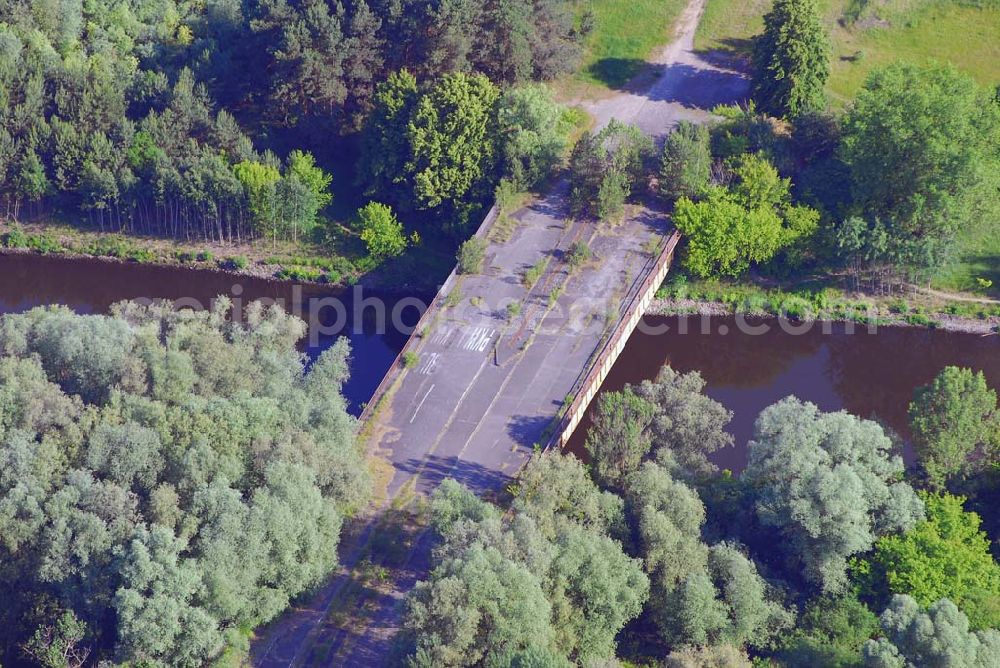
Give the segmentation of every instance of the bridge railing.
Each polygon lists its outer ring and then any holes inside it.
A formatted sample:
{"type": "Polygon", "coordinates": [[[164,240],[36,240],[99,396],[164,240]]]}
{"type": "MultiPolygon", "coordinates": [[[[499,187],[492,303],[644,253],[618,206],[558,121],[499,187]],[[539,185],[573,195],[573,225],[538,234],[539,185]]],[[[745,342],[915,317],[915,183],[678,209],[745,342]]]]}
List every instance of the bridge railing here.
{"type": "MultiPolygon", "coordinates": [[[[442,285],[432,301],[421,315],[409,338],[394,360],[392,364],[358,418],[358,424],[359,430],[371,418],[380,403],[400,373],[403,369],[402,360],[405,354],[415,348],[419,343],[420,335],[431,321],[439,309],[439,305],[453,288],[458,276],[458,268],[457,264],[442,285]]],[[[502,211],[496,202],[487,213],[473,237],[483,239],[487,237],[502,211]]]]}
{"type": "Polygon", "coordinates": [[[669,270],[680,235],[675,231],[667,240],[663,248],[637,289],[633,288],[626,297],[627,303],[621,311],[611,335],[594,358],[588,369],[584,370],[571,392],[572,399],[560,418],[548,442],[543,444],[545,449],[553,447],[564,447],[584,416],[587,410],[638,323],[644,315],[669,270]]]}

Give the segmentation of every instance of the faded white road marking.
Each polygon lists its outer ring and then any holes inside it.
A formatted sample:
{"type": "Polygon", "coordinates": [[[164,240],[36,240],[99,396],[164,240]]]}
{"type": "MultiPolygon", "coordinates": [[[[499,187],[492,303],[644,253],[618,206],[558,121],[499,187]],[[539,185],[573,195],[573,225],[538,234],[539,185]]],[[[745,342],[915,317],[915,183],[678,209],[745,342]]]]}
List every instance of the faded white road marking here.
{"type": "Polygon", "coordinates": [[[409,422],[412,424],[416,418],[417,414],[430,394],[436,386],[433,383],[416,408],[409,422]]]}
{"type": "Polygon", "coordinates": [[[483,352],[497,330],[484,327],[477,327],[469,334],[464,337],[462,343],[462,347],[466,350],[483,352]]]}
{"type": "Polygon", "coordinates": [[[474,349],[479,352],[483,352],[489,344],[492,338],[495,333],[495,329],[490,329],[475,343],[474,349]]]}
{"type": "Polygon", "coordinates": [[[460,346],[465,349],[469,349],[472,342],[480,336],[484,328],[480,327],[476,327],[464,334],[460,342],[460,346]]]}
{"type": "Polygon", "coordinates": [[[430,375],[436,368],[439,357],[439,353],[431,353],[423,364],[419,370],[419,373],[426,375],[430,375]]]}

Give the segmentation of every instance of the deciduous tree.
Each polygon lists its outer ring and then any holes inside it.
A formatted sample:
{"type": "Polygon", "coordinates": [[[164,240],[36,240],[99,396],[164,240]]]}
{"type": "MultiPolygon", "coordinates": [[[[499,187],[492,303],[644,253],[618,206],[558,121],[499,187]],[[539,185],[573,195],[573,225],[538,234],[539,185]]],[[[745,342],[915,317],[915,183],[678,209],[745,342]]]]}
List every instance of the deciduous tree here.
{"type": "Polygon", "coordinates": [[[951,366],[946,368],[928,385],[917,389],[908,410],[914,443],[921,463],[932,485],[941,488],[951,476],[964,474],[977,467],[988,465],[990,458],[984,450],[1000,443],[995,443],[1000,435],[998,420],[996,392],[988,387],[983,373],[951,366]],[[978,459],[974,462],[969,460],[978,450],[978,459]]]}
{"type": "Polygon", "coordinates": [[[902,265],[917,268],[936,267],[949,255],[956,232],[977,225],[980,211],[993,211],[998,201],[995,183],[997,146],[1000,142],[1000,107],[989,100],[990,95],[970,77],[945,64],[920,66],[900,63],[874,69],[845,117],[842,153],[851,170],[855,200],[866,213],[881,218],[902,265]]]}
{"type": "Polygon", "coordinates": [[[1000,567],[990,554],[990,540],[980,529],[981,520],[978,514],[963,511],[964,498],[945,494],[924,496],[927,518],[905,534],[884,536],[878,540],[872,562],[873,576],[883,580],[890,593],[910,595],[922,606],[928,606],[944,597],[954,602],[969,618],[974,630],[1000,626],[1000,567]]]}
{"type": "Polygon", "coordinates": [[[878,424],[843,413],[821,413],[815,405],[790,397],[766,409],[757,419],[744,480],[755,489],[757,515],[764,524],[779,527],[788,541],[784,547],[803,569],[806,580],[827,592],[841,592],[846,584],[847,558],[870,549],[879,536],[911,529],[923,516],[923,504],[909,485],[900,480],[903,470],[902,459],[891,455],[892,443],[878,424]]]}
{"type": "Polygon", "coordinates": [[[365,242],[369,255],[378,261],[398,256],[404,252],[408,243],[403,227],[389,206],[376,202],[370,202],[358,211],[358,224],[361,239],[365,242]]]}
{"type": "Polygon", "coordinates": [[[666,138],[662,152],[659,179],[660,195],[669,200],[674,200],[684,197],[695,199],[708,187],[711,175],[712,159],[710,148],[710,135],[706,126],[683,121],[666,138]]]}
{"type": "Polygon", "coordinates": [[[865,665],[869,668],[916,668],[924,666],[961,666],[971,668],[986,668],[1000,664],[1000,632],[994,629],[970,633],[968,620],[950,600],[942,599],[923,611],[917,602],[909,596],[896,595],[881,617],[881,625],[887,637],[869,641],[864,648],[865,665]]]}

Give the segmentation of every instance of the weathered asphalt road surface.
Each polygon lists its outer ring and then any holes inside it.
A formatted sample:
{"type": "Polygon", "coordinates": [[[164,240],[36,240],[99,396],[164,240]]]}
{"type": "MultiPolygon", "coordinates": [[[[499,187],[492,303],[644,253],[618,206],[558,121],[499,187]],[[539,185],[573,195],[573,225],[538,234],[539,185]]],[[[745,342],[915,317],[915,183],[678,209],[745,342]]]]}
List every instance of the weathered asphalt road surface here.
{"type": "MultiPolygon", "coordinates": [[[[425,495],[450,476],[481,494],[502,489],[528,457],[601,342],[609,315],[621,309],[621,301],[651,256],[643,250],[647,240],[667,230],[667,216],[649,208],[636,208],[619,227],[569,219],[565,184],[512,215],[518,224],[508,238],[491,241],[484,274],[460,279],[461,304],[444,310],[425,332],[420,332],[419,363],[406,372],[387,407],[377,414],[377,451],[391,462],[395,473],[388,486],[391,498],[405,486],[425,495]],[[571,275],[561,257],[575,240],[587,241],[596,260],[571,275]],[[525,269],[548,258],[547,270],[531,290],[521,283],[525,269]],[[512,318],[507,315],[507,303],[521,303],[521,314],[512,318]],[[553,308],[549,308],[550,293],[559,286],[562,290],[553,308]]],[[[400,619],[399,600],[429,570],[430,542],[426,533],[416,543],[404,568],[393,569],[391,586],[368,595],[369,619],[363,631],[346,631],[326,621],[349,580],[348,571],[360,557],[360,549],[344,555],[345,568],[312,599],[265,629],[252,646],[252,662],[259,666],[384,666],[400,619]]],[[[584,105],[601,126],[613,117],[636,124],[652,136],[663,136],[681,119],[705,121],[712,106],[741,99],[746,93],[746,80],[703,61],[693,50],[693,37],[705,0],[693,0],[679,23],[677,38],[658,56],[659,76],[644,90],[625,91],[607,99],[584,105]]],[[[361,529],[360,546],[374,527],[374,519],[361,529]]]]}

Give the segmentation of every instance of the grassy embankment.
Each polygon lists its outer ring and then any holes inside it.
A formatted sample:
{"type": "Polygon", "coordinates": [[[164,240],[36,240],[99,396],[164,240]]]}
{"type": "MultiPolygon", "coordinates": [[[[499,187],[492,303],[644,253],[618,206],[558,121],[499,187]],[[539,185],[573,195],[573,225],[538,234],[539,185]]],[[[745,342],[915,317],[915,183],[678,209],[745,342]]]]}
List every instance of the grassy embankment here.
{"type": "Polygon", "coordinates": [[[661,313],[740,313],[789,317],[800,320],[820,319],[872,323],[883,325],[904,325],[981,332],[995,331],[1000,323],[1000,303],[961,301],[913,291],[902,292],[898,291],[891,295],[857,295],[829,285],[829,280],[802,281],[793,285],[774,287],[754,283],[711,280],[703,281],[689,281],[679,274],[666,282],[656,295],[659,302],[652,309],[661,313]]]}
{"type": "Polygon", "coordinates": [[[454,263],[453,241],[427,234],[418,247],[400,257],[378,265],[370,259],[354,225],[355,211],[369,201],[355,182],[354,165],[357,159],[357,142],[342,140],[327,146],[322,165],[332,176],[333,203],[324,212],[315,232],[306,239],[272,241],[264,238],[238,243],[219,243],[200,239],[186,240],[102,231],[80,219],[80,213],[50,215],[35,221],[12,222],[0,219],[0,252],[30,252],[94,257],[118,261],[222,270],[265,278],[350,286],[363,278],[370,279],[380,287],[425,290],[436,287],[437,281],[447,275],[454,263]]]}
{"type": "MultiPolygon", "coordinates": [[[[828,91],[832,108],[842,109],[852,98],[873,68],[899,60],[921,62],[932,59],[953,64],[989,87],[1000,82],[1000,2],[985,0],[982,8],[955,0],[886,0],[882,2],[859,0],[821,0],[833,46],[832,70],[828,91]]],[[[761,31],[763,15],[771,5],[771,0],[709,0],[696,37],[696,48],[719,52],[745,63],[750,51],[750,38],[761,31]]],[[[959,261],[942,270],[934,281],[934,286],[944,290],[975,290],[978,278],[993,280],[993,288],[989,296],[1000,297],[1000,220],[960,239],[959,261]]]]}
{"type": "MultiPolygon", "coordinates": [[[[886,0],[882,2],[859,0],[820,0],[833,45],[831,78],[828,87],[832,105],[842,107],[851,99],[871,69],[900,59],[919,62],[928,59],[950,62],[973,76],[984,85],[996,85],[1000,79],[1000,2],[983,1],[981,8],[955,0],[886,0]]],[[[771,5],[771,0],[709,0],[696,36],[696,48],[719,52],[746,59],[750,48],[750,38],[761,31],[763,15],[771,5]]]]}
{"type": "MultiPolygon", "coordinates": [[[[0,220],[0,252],[33,252],[43,254],[86,256],[115,261],[220,270],[266,278],[341,285],[352,285],[376,268],[350,224],[333,221],[326,223],[322,240],[279,241],[275,244],[268,240],[238,243],[222,243],[196,240],[186,241],[158,237],[111,233],[51,220],[40,222],[18,223],[0,220]]],[[[425,289],[433,285],[434,277],[447,274],[454,260],[453,252],[442,240],[422,241],[420,249],[377,267],[381,287],[404,286],[425,289]]]]}

